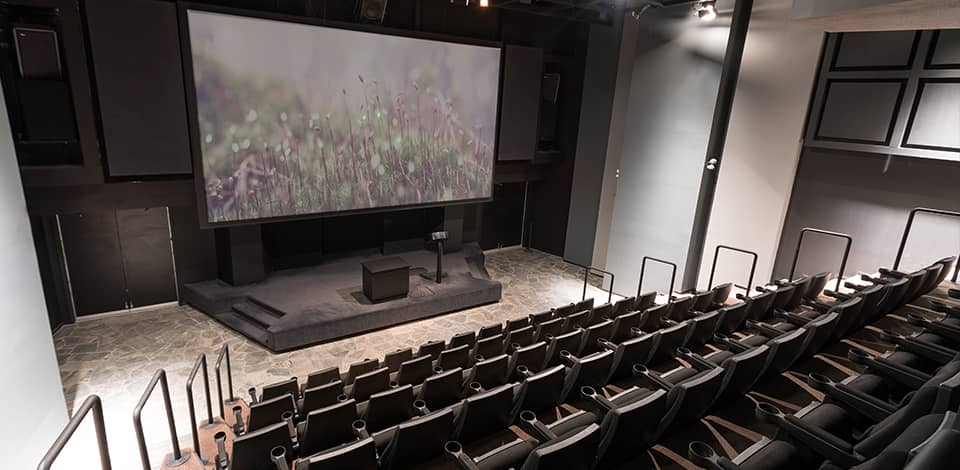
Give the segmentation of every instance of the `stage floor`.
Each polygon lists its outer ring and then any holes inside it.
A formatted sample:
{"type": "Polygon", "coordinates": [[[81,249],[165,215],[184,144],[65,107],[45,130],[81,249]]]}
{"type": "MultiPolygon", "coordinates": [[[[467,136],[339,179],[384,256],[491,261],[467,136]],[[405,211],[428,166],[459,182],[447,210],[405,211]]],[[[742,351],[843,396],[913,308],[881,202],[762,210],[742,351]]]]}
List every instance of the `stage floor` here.
{"type": "Polygon", "coordinates": [[[441,285],[418,275],[434,267],[436,256],[434,252],[423,250],[394,254],[410,264],[410,291],[407,297],[375,304],[363,297],[361,285],[361,262],[382,257],[378,254],[342,258],[311,267],[273,272],[262,282],[245,286],[232,286],[218,279],[185,285],[182,295],[185,302],[206,313],[222,323],[275,352],[291,350],[347,336],[500,301],[502,285],[491,279],[484,266],[484,255],[476,244],[467,244],[459,251],[444,255],[444,271],[446,275],[441,285]]]}

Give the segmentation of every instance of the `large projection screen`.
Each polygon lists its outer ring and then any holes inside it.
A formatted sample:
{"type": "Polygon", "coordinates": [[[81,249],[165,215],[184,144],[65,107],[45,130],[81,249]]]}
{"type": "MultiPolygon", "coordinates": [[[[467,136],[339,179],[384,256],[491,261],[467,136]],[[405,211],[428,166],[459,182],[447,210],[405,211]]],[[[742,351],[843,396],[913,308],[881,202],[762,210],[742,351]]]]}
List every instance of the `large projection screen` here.
{"type": "Polygon", "coordinates": [[[247,221],[487,199],[491,198],[496,137],[501,55],[501,48],[391,35],[200,10],[189,9],[185,11],[189,53],[188,82],[194,93],[194,152],[202,188],[201,209],[210,225],[238,223],[247,221]]]}

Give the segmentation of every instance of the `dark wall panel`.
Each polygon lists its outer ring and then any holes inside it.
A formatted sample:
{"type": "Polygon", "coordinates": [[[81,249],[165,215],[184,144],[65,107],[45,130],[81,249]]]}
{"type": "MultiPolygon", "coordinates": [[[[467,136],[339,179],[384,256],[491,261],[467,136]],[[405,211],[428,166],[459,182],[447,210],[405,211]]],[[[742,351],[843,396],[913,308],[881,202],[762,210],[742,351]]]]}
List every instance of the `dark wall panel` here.
{"type": "Polygon", "coordinates": [[[937,31],[934,38],[934,44],[928,65],[934,68],[960,68],[960,29],[947,30],[937,31]]]}
{"type": "Polygon", "coordinates": [[[131,308],[169,302],[177,300],[177,290],[172,253],[169,227],[166,208],[118,210],[116,214],[127,293],[131,308]]]}
{"type": "Polygon", "coordinates": [[[178,283],[184,284],[217,278],[217,272],[216,247],[213,230],[203,230],[199,228],[196,205],[170,206],[170,220],[173,237],[178,283]]]}
{"type": "Polygon", "coordinates": [[[524,204],[525,200],[525,183],[508,183],[494,185],[494,200],[484,206],[483,212],[486,219],[482,225],[480,242],[481,248],[486,249],[520,245],[522,236],[524,204]]]}
{"type": "Polygon", "coordinates": [[[540,97],[540,90],[543,74],[543,50],[538,48],[507,46],[505,53],[500,111],[500,123],[498,141],[498,161],[520,160],[532,160],[536,151],[540,97]]]}
{"type": "Polygon", "coordinates": [[[899,31],[897,32],[868,32],[842,33],[833,64],[833,70],[895,69],[909,69],[911,65],[915,51],[918,34],[914,31],[899,31]]]}
{"type": "Polygon", "coordinates": [[[899,80],[833,80],[828,83],[820,123],[817,130],[817,139],[876,144],[884,145],[888,143],[901,102],[905,81],[899,80]]]}
{"type": "Polygon", "coordinates": [[[191,173],[190,149],[188,139],[187,118],[180,56],[176,7],[174,3],[151,0],[87,0],[86,5],[87,19],[106,157],[110,176],[166,175],[191,173]]]}
{"type": "Polygon", "coordinates": [[[939,150],[960,151],[960,78],[951,80],[925,80],[920,82],[920,90],[911,117],[904,146],[939,150]]]}
{"type": "Polygon", "coordinates": [[[114,210],[63,215],[60,216],[61,230],[75,308],[78,316],[120,310],[125,307],[123,264],[114,210]]]}

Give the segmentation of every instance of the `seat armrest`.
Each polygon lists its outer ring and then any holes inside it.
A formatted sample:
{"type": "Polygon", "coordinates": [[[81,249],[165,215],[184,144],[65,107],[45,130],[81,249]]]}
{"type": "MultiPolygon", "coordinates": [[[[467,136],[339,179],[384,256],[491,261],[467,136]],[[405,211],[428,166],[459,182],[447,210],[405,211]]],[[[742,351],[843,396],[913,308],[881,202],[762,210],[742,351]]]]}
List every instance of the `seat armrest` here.
{"type": "Polygon", "coordinates": [[[843,283],[844,287],[855,291],[859,291],[864,289],[869,286],[865,286],[857,284],[848,281],[843,283]]]}
{"type": "Polygon", "coordinates": [[[853,362],[859,364],[866,365],[871,373],[875,373],[900,384],[912,390],[918,389],[933,376],[901,364],[890,361],[883,357],[879,357],[873,356],[859,349],[851,348],[848,352],[847,357],[853,362]]]}
{"type": "Polygon", "coordinates": [[[648,369],[645,365],[639,364],[635,364],[632,368],[633,375],[637,377],[645,379],[648,382],[658,388],[668,391],[673,388],[673,384],[665,380],[654,371],[648,369]]]}
{"type": "Polygon", "coordinates": [[[772,338],[779,336],[784,333],[762,322],[755,321],[751,320],[747,320],[746,323],[747,327],[758,331],[765,336],[772,338]]]}
{"type": "Polygon", "coordinates": [[[541,442],[545,442],[553,440],[557,438],[557,435],[545,424],[539,420],[534,412],[527,410],[525,410],[520,412],[519,416],[521,429],[538,438],[541,442]]]}
{"type": "Polygon", "coordinates": [[[458,467],[462,470],[480,470],[472,458],[463,452],[462,445],[456,441],[447,441],[444,446],[444,452],[447,457],[455,462],[458,467]]]}
{"type": "Polygon", "coordinates": [[[925,328],[930,332],[949,340],[954,345],[960,344],[960,328],[955,327],[940,321],[932,321],[913,313],[908,313],[907,318],[908,322],[913,325],[925,328]]]}
{"type": "Polygon", "coordinates": [[[831,290],[824,290],[823,295],[842,301],[851,299],[852,296],[835,291],[831,290]]]}
{"type": "Polygon", "coordinates": [[[879,268],[879,272],[882,276],[896,278],[901,278],[908,277],[909,274],[898,271],[885,268],[879,268]]]}
{"type": "Polygon", "coordinates": [[[826,313],[831,310],[833,306],[825,303],[814,300],[804,300],[803,305],[807,306],[822,313],[826,313]]]}
{"type": "Polygon", "coordinates": [[[699,372],[710,370],[719,367],[704,358],[700,355],[693,352],[687,348],[682,347],[677,349],[677,355],[689,363],[699,372]]]}
{"type": "Polygon", "coordinates": [[[958,351],[939,345],[925,341],[913,336],[906,336],[897,334],[887,331],[883,331],[882,335],[884,339],[895,344],[902,349],[930,360],[940,365],[943,365],[951,361],[958,351]]]}
{"type": "Polygon", "coordinates": [[[896,410],[895,406],[841,383],[834,382],[827,377],[816,373],[808,374],[807,383],[813,388],[827,395],[846,409],[851,410],[869,419],[875,423],[881,422],[896,410]]]}
{"type": "Polygon", "coordinates": [[[802,316],[793,313],[780,310],[776,310],[775,315],[780,318],[787,322],[797,326],[802,327],[809,323],[811,320],[802,316]]]}
{"type": "Polygon", "coordinates": [[[560,350],[560,360],[565,366],[570,367],[574,367],[579,361],[579,359],[571,354],[570,352],[565,350],[560,350]]]}
{"type": "Polygon", "coordinates": [[[359,439],[365,439],[370,437],[369,433],[366,428],[366,423],[363,419],[359,419],[352,422],[351,429],[355,436],[359,439]]]}
{"type": "Polygon", "coordinates": [[[609,400],[604,396],[600,394],[592,387],[588,386],[581,387],[581,395],[596,408],[604,413],[608,412],[616,408],[616,405],[609,400]]]}
{"type": "Polygon", "coordinates": [[[757,417],[762,421],[775,424],[782,430],[811,450],[828,460],[845,468],[849,468],[862,463],[864,459],[855,453],[853,445],[823,429],[810,424],[793,415],[785,415],[774,405],[767,403],[758,403],[756,410],[757,417]]]}
{"type": "Polygon", "coordinates": [[[714,342],[727,348],[736,353],[746,352],[751,349],[750,346],[740,343],[724,335],[718,333],[714,335],[714,342]]]}
{"type": "Polygon", "coordinates": [[[693,464],[708,470],[736,470],[741,467],[728,458],[719,456],[708,444],[700,441],[694,441],[689,444],[688,449],[688,457],[693,464]]]}

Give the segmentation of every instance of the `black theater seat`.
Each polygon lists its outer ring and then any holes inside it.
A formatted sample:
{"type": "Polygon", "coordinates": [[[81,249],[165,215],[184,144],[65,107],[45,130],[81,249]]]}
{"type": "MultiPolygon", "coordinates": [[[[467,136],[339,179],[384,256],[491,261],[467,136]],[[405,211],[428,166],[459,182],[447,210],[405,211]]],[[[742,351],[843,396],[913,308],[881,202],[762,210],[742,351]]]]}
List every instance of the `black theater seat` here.
{"type": "Polygon", "coordinates": [[[514,419],[512,412],[513,406],[513,385],[507,384],[466,398],[460,408],[456,413],[453,437],[458,442],[463,454],[480,470],[514,468],[518,467],[533,449],[535,444],[520,438],[509,429],[514,419]]]}
{"type": "Polygon", "coordinates": [[[548,320],[541,322],[536,325],[536,329],[534,336],[537,341],[548,341],[548,336],[552,337],[564,333],[564,328],[565,318],[556,318],[554,319],[548,320]]]}
{"type": "Polygon", "coordinates": [[[354,380],[359,376],[379,369],[381,366],[378,360],[367,358],[365,360],[350,364],[346,373],[342,375],[341,379],[345,385],[353,384],[354,380]]]}
{"type": "Polygon", "coordinates": [[[335,381],[342,381],[338,367],[330,367],[328,368],[313,372],[309,374],[305,383],[300,386],[302,387],[301,394],[307,389],[325,385],[335,381]]]}
{"type": "Polygon", "coordinates": [[[522,377],[518,371],[521,366],[525,370],[535,373],[543,369],[543,366],[546,361],[547,344],[544,342],[539,342],[529,346],[515,349],[511,355],[508,365],[508,369],[509,379],[516,381],[522,377]]]}
{"type": "Polygon", "coordinates": [[[276,447],[283,447],[289,463],[289,458],[294,455],[292,441],[287,424],[282,422],[277,422],[249,432],[236,438],[233,442],[230,464],[230,470],[259,470],[276,468],[270,457],[271,450],[276,447]]]}
{"type": "Polygon", "coordinates": [[[395,430],[392,438],[384,450],[380,459],[380,470],[389,470],[440,469],[450,467],[449,462],[444,454],[444,444],[454,432],[454,412],[450,409],[443,409],[401,424],[395,430]]]}
{"type": "Polygon", "coordinates": [[[477,360],[481,360],[484,358],[491,358],[503,354],[504,350],[504,337],[500,334],[487,337],[478,340],[472,354],[477,360]]]}
{"type": "Polygon", "coordinates": [[[634,329],[638,331],[645,318],[646,312],[637,311],[633,312],[625,313],[614,318],[610,335],[607,339],[613,343],[617,343],[635,336],[634,329]]]}
{"type": "Polygon", "coordinates": [[[449,349],[442,352],[433,366],[442,370],[447,370],[455,368],[467,368],[473,365],[472,346],[465,344],[449,349]]]}
{"type": "Polygon", "coordinates": [[[300,392],[300,388],[296,377],[289,378],[290,379],[264,386],[261,393],[261,400],[265,401],[288,394],[295,398],[299,396],[300,392]]]}
{"type": "Polygon", "coordinates": [[[282,415],[286,412],[290,412],[296,414],[296,406],[292,395],[288,394],[261,402],[250,406],[247,429],[248,431],[254,431],[271,425],[283,421],[282,415]]]}
{"type": "Polygon", "coordinates": [[[368,373],[358,376],[352,384],[345,387],[345,394],[349,397],[355,399],[359,402],[366,401],[372,395],[381,391],[387,390],[390,386],[390,372],[388,368],[380,368],[368,373]]]}
{"type": "Polygon", "coordinates": [[[468,392],[477,390],[475,386],[479,386],[481,390],[486,390],[503,385],[507,382],[508,375],[509,357],[506,355],[499,355],[476,363],[466,374],[463,384],[467,389],[468,392]]]}
{"type": "Polygon", "coordinates": [[[519,470],[547,470],[551,469],[578,470],[593,470],[594,456],[601,437],[600,427],[595,424],[591,424],[578,432],[549,441],[535,448],[527,458],[519,470]]]}
{"type": "Polygon", "coordinates": [[[412,348],[406,348],[393,351],[386,354],[383,361],[380,366],[388,368],[392,372],[396,372],[400,369],[401,364],[414,358],[414,356],[412,348]]]}
{"type": "Polygon", "coordinates": [[[330,383],[307,389],[303,392],[303,398],[299,401],[298,406],[301,416],[305,415],[311,411],[332,405],[338,402],[341,396],[345,396],[342,382],[339,380],[330,383]]]}
{"type": "Polygon", "coordinates": [[[418,385],[434,373],[434,366],[431,356],[425,355],[406,361],[401,364],[397,373],[392,375],[392,380],[395,384],[400,386],[407,385],[418,385]]]}
{"type": "Polygon", "coordinates": [[[375,394],[370,397],[369,401],[357,405],[358,413],[366,425],[366,430],[375,441],[379,450],[383,449],[393,436],[395,426],[408,420],[415,416],[413,387],[408,385],[375,394]]]}
{"type": "Polygon", "coordinates": [[[421,386],[417,388],[417,398],[425,402],[427,408],[434,411],[454,405],[463,398],[463,370],[459,368],[454,368],[432,376],[425,380],[421,386]]]}
{"type": "Polygon", "coordinates": [[[627,297],[622,299],[621,299],[614,303],[611,316],[615,317],[629,313],[638,310],[642,310],[636,307],[637,303],[637,297],[627,297]]]}
{"type": "Polygon", "coordinates": [[[582,329],[578,329],[558,336],[551,337],[548,341],[547,360],[544,367],[550,367],[561,364],[561,352],[566,351],[575,356],[579,356],[586,331],[582,329]]]}
{"type": "Polygon", "coordinates": [[[301,455],[311,455],[352,441],[356,439],[352,423],[358,419],[357,402],[353,399],[309,412],[305,421],[298,426],[299,443],[301,455]]]}
{"type": "MultiPolygon", "coordinates": [[[[366,438],[337,448],[326,452],[316,454],[304,459],[299,460],[294,470],[339,470],[343,469],[360,470],[378,470],[377,452],[373,438],[366,438]]],[[[272,469],[268,466],[257,467],[257,470],[272,469]]]]}
{"type": "Polygon", "coordinates": [[[471,348],[475,345],[477,338],[476,332],[471,331],[455,334],[450,340],[447,345],[447,349],[454,349],[463,346],[467,346],[471,348]]]}

